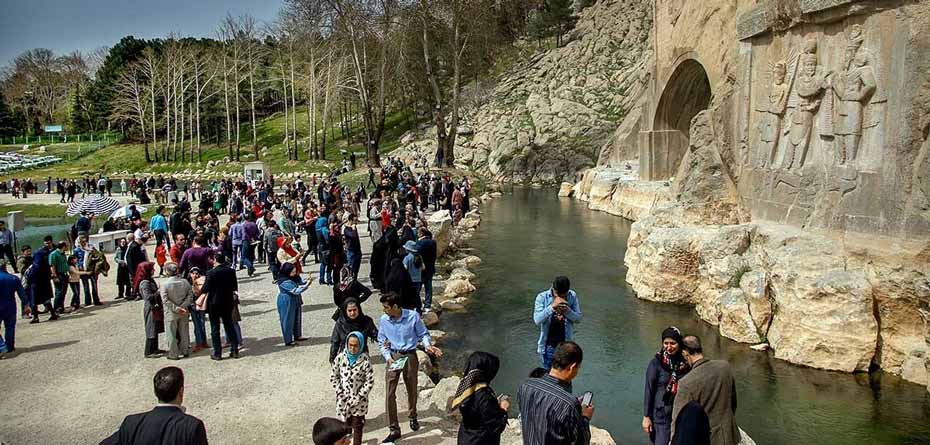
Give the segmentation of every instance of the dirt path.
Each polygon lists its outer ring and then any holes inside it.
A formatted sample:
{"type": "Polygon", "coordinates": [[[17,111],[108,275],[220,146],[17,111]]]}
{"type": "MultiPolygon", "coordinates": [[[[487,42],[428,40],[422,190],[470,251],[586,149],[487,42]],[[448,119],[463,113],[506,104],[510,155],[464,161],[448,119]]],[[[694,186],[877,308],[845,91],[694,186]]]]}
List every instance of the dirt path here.
{"type": "MultiPolygon", "coordinates": [[[[211,443],[312,443],[310,435],[313,422],[321,416],[335,416],[334,396],[329,381],[328,353],[334,307],[330,287],[315,285],[305,294],[303,311],[304,335],[310,338],[302,347],[290,348],[283,345],[276,307],[277,291],[264,264],[253,279],[240,273],[242,329],[246,345],[240,360],[210,361],[208,350],[179,361],[143,358],[144,334],[141,302],[112,302],[115,295],[114,273],[100,284],[106,306],[86,309],[55,322],[44,321],[33,326],[20,319],[17,325],[17,353],[0,362],[0,442],[14,444],[94,444],[114,432],[125,415],[149,410],[156,402],[152,389],[152,376],[162,366],[177,365],[186,372],[185,402],[187,412],[204,420],[211,443]]],[[[377,444],[388,434],[383,402],[385,385],[383,360],[375,356],[376,385],[372,393],[364,443],[377,444]]],[[[421,412],[422,429],[400,441],[406,444],[455,444],[454,435],[438,431],[438,413],[421,412]]],[[[364,304],[364,311],[377,321],[381,311],[376,296],[364,304]]],[[[404,415],[406,397],[401,389],[397,392],[403,430],[409,435],[404,415]]],[[[366,254],[360,275],[367,286],[368,267],[366,254]]],[[[370,250],[371,239],[362,237],[363,251],[370,250]]],[[[163,335],[159,346],[167,347],[163,335]]]]}

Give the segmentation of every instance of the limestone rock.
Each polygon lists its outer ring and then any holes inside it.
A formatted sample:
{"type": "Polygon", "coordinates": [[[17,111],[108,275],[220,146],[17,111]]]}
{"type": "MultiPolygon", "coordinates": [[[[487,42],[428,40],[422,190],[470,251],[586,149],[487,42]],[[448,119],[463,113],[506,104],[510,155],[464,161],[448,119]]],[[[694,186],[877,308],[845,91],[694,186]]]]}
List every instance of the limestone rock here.
{"type": "Polygon", "coordinates": [[[797,259],[793,257],[790,266],[792,272],[779,268],[779,272],[786,273],[783,279],[780,273],[773,274],[773,285],[777,287],[776,298],[779,313],[770,326],[768,337],[776,357],[794,363],[831,370],[850,372],[857,371],[867,371],[875,353],[878,334],[872,306],[871,285],[862,274],[838,269],[818,273],[797,265],[797,259]]]}
{"type": "Polygon", "coordinates": [[[426,406],[427,409],[436,409],[444,413],[449,413],[449,409],[453,398],[460,382],[460,378],[456,376],[453,376],[444,378],[437,383],[429,396],[428,402],[426,406]]]}
{"type": "Polygon", "coordinates": [[[435,387],[435,383],[430,379],[428,375],[420,371],[418,375],[417,385],[419,390],[430,389],[435,387]]]}
{"type": "Polygon", "coordinates": [[[446,297],[452,299],[465,296],[475,291],[476,289],[469,281],[462,279],[455,279],[447,282],[443,294],[446,297]]]}
{"type": "Polygon", "coordinates": [[[463,268],[472,269],[481,264],[482,260],[478,257],[473,255],[470,255],[450,263],[450,266],[454,268],[463,268]]]}
{"type": "Polygon", "coordinates": [[[434,343],[438,343],[442,341],[447,335],[448,334],[444,331],[440,330],[429,330],[430,337],[431,339],[434,343]]]}
{"type": "Polygon", "coordinates": [[[719,303],[721,315],[720,318],[720,334],[726,337],[739,342],[752,344],[760,342],[762,339],[758,332],[751,313],[747,296],[740,288],[726,290],[720,297],[719,303]]]}
{"type": "Polygon", "coordinates": [[[475,281],[477,276],[466,268],[460,267],[452,270],[449,279],[452,280],[465,280],[471,282],[475,281]]]}
{"type": "MultiPolygon", "coordinates": [[[[523,445],[522,432],[522,427],[520,419],[509,419],[507,427],[501,437],[501,444],[506,445],[523,445]]],[[[591,445],[617,445],[612,437],[607,431],[592,425],[591,426],[591,445]]]]}
{"type": "Polygon", "coordinates": [[[442,257],[446,252],[452,238],[452,219],[447,212],[438,212],[431,215],[427,221],[429,229],[432,233],[433,237],[437,244],[437,256],[442,257]]]}
{"type": "Polygon", "coordinates": [[[439,316],[434,312],[430,312],[422,315],[422,319],[426,327],[433,327],[439,324],[439,316]]]}
{"type": "Polygon", "coordinates": [[[435,370],[431,357],[425,352],[423,350],[417,349],[416,352],[418,360],[419,368],[418,367],[420,373],[428,375],[432,375],[435,370]]]}
{"type": "Polygon", "coordinates": [[[448,311],[460,311],[465,309],[465,305],[469,299],[465,297],[458,297],[451,299],[442,301],[440,305],[443,310],[448,311]]]}
{"type": "Polygon", "coordinates": [[[572,196],[573,192],[573,188],[574,184],[567,182],[562,182],[558,194],[559,197],[568,197],[572,196]]]}

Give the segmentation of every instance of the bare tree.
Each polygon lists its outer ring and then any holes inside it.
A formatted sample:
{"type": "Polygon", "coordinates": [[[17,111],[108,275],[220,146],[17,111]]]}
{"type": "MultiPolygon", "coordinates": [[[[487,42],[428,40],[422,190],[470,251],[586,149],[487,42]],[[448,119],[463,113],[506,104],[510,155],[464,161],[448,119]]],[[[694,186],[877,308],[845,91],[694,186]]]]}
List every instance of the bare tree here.
{"type": "Polygon", "coordinates": [[[157,111],[156,104],[156,95],[158,91],[159,65],[159,60],[158,56],[153,48],[149,47],[143,51],[143,55],[139,67],[139,72],[147,81],[150,110],[152,138],[154,157],[154,162],[159,162],[159,156],[156,116],[157,111]]]}
{"type": "Polygon", "coordinates": [[[142,79],[143,75],[138,65],[131,65],[120,74],[114,88],[115,95],[114,106],[110,119],[118,121],[127,120],[139,125],[144,147],[146,162],[152,162],[146,130],[147,101],[145,86],[142,79]]]}

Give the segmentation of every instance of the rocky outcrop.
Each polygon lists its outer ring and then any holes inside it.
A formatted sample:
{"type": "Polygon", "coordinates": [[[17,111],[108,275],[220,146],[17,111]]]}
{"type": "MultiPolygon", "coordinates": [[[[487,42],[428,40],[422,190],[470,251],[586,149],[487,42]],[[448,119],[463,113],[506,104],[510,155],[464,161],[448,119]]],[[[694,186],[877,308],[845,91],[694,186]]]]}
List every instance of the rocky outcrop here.
{"type": "MultiPolygon", "coordinates": [[[[498,80],[487,101],[465,118],[473,134],[459,134],[455,149],[456,160],[461,166],[472,168],[493,179],[513,182],[557,184],[563,180],[577,181],[576,173],[597,164],[602,146],[614,146],[619,139],[635,138],[635,128],[625,129],[626,138],[614,134],[621,120],[634,110],[646,80],[645,71],[653,3],[641,0],[601,0],[582,11],[578,22],[562,47],[534,55],[528,60],[519,62],[498,80]]],[[[402,157],[412,157],[431,153],[435,146],[434,134],[427,131],[421,142],[411,141],[392,154],[402,157]]]]}
{"type": "Polygon", "coordinates": [[[661,205],[670,202],[670,183],[666,181],[639,181],[638,176],[638,161],[626,161],[622,167],[615,168],[605,167],[598,167],[590,169],[584,172],[580,181],[572,187],[572,196],[580,200],[588,202],[590,209],[602,211],[631,220],[636,220],[661,205]]]}
{"type": "Polygon", "coordinates": [[[912,381],[928,384],[928,308],[930,304],[930,263],[918,261],[919,245],[896,244],[893,253],[879,247],[888,240],[875,241],[842,239],[828,233],[814,233],[789,226],[761,222],[741,225],[699,226],[677,223],[682,209],[667,206],[633,224],[626,259],[628,280],[640,298],[661,302],[694,305],[699,318],[719,327],[721,335],[745,343],[768,342],[777,358],[805,366],[850,372],[868,370],[872,364],[912,381]]]}

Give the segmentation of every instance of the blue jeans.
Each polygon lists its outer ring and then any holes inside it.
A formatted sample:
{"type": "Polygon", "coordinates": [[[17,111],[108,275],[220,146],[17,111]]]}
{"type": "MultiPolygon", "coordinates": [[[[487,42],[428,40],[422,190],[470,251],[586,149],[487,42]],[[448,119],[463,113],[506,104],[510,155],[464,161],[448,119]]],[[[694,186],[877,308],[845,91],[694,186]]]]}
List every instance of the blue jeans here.
{"type": "Polygon", "coordinates": [[[433,274],[424,272],[422,275],[422,284],[424,288],[424,292],[425,296],[424,301],[424,308],[431,308],[433,297],[433,274]]]}
{"type": "Polygon", "coordinates": [[[207,344],[205,325],[205,312],[198,310],[193,310],[191,315],[193,320],[195,341],[195,345],[204,346],[207,344]]]}
{"type": "Polygon", "coordinates": [[[417,301],[421,301],[421,308],[427,308],[427,306],[422,305],[422,302],[420,298],[420,291],[422,287],[422,283],[414,281],[413,283],[412,281],[414,292],[415,290],[414,294],[416,297],[417,301]]]}
{"type": "Polygon", "coordinates": [[[15,347],[15,327],[17,315],[15,307],[13,307],[0,313],[0,323],[2,323],[4,327],[4,337],[0,337],[0,353],[8,352],[8,348],[15,347]]]}
{"type": "Polygon", "coordinates": [[[319,283],[322,284],[332,282],[332,268],[327,266],[327,259],[323,258],[320,263],[319,274],[319,283]]]}
{"type": "Polygon", "coordinates": [[[353,276],[353,278],[357,279],[360,269],[362,256],[361,252],[355,252],[347,249],[346,254],[347,258],[347,262],[351,269],[353,276]]]}
{"type": "Polygon", "coordinates": [[[81,281],[83,285],[84,293],[84,305],[89,306],[92,304],[99,304],[100,302],[98,293],[97,278],[93,276],[82,276],[81,281]]]}
{"type": "Polygon", "coordinates": [[[540,361],[541,367],[547,370],[547,371],[551,369],[553,355],[555,351],[556,347],[554,345],[550,345],[546,344],[543,351],[540,355],[540,361]]]}
{"type": "Polygon", "coordinates": [[[239,263],[241,267],[245,267],[250,272],[254,270],[254,266],[251,260],[250,255],[250,246],[243,244],[239,249],[239,263]]]}

